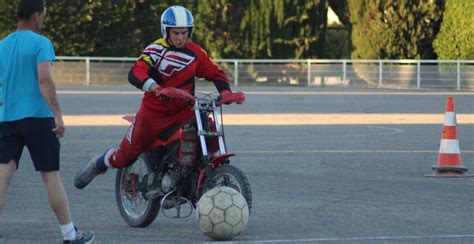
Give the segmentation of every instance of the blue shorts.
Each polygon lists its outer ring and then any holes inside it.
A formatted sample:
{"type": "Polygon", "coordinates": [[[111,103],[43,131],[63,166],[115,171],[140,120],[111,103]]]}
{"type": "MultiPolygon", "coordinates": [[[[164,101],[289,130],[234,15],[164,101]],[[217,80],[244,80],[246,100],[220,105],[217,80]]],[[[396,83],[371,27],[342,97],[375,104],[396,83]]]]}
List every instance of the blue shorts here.
{"type": "Polygon", "coordinates": [[[60,144],[58,139],[52,129],[55,127],[54,118],[26,118],[20,120],[8,122],[0,122],[0,163],[6,164],[13,159],[16,163],[18,168],[20,158],[25,145],[28,149],[36,171],[46,172],[59,170],[59,166],[60,144]]]}

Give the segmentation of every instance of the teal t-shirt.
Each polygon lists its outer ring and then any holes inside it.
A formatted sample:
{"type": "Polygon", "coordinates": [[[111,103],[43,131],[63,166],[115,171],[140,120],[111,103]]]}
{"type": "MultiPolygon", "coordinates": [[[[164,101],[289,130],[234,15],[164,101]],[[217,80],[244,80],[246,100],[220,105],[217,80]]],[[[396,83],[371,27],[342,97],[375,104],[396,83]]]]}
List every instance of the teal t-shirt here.
{"type": "Polygon", "coordinates": [[[38,77],[37,64],[47,61],[52,62],[56,59],[53,46],[50,40],[44,36],[28,30],[23,31],[17,31],[12,33],[0,41],[0,122],[9,121],[13,121],[25,118],[42,118],[53,117],[53,114],[46,101],[42,96],[40,92],[38,77]]]}

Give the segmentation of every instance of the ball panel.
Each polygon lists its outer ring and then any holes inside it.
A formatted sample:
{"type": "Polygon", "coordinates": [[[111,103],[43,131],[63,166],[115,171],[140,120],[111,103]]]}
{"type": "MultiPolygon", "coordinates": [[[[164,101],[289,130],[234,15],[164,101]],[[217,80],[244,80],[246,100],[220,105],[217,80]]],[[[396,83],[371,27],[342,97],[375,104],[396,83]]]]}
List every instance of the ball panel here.
{"type": "Polygon", "coordinates": [[[208,215],[210,219],[213,224],[217,224],[223,222],[225,217],[224,216],[224,211],[218,208],[216,208],[214,207],[208,215]]]}
{"type": "Polygon", "coordinates": [[[211,188],[213,189],[207,191],[204,195],[209,196],[207,197],[211,197],[219,193],[220,191],[221,193],[221,189],[218,187],[214,188],[211,188]]]}
{"type": "Polygon", "coordinates": [[[213,200],[213,199],[207,196],[206,197],[202,197],[198,203],[198,207],[197,208],[199,209],[199,213],[203,215],[208,215],[214,207],[213,200]]]}
{"type": "Polygon", "coordinates": [[[247,204],[242,210],[242,222],[246,225],[248,223],[249,217],[249,210],[247,206],[247,204]]]}
{"type": "Polygon", "coordinates": [[[242,221],[238,223],[234,226],[233,227],[232,234],[235,236],[239,235],[245,228],[246,226],[242,221]]]}
{"type": "Polygon", "coordinates": [[[241,194],[237,194],[232,196],[234,205],[240,208],[240,209],[244,209],[242,208],[247,207],[247,203],[244,197],[243,198],[241,194]]]}
{"type": "Polygon", "coordinates": [[[238,195],[241,193],[239,192],[233,188],[229,187],[227,187],[223,186],[225,187],[220,187],[221,189],[221,191],[223,191],[229,194],[234,195],[238,195]]]}
{"type": "Polygon", "coordinates": [[[233,229],[232,226],[224,222],[216,225],[215,226],[213,230],[212,236],[216,239],[223,240],[227,240],[233,237],[232,233],[233,229]]]}
{"type": "Polygon", "coordinates": [[[198,220],[198,225],[201,230],[202,231],[206,233],[207,232],[211,232],[213,229],[213,225],[209,218],[206,216],[201,216],[198,220]]]}
{"type": "Polygon", "coordinates": [[[231,206],[230,208],[225,211],[225,222],[233,226],[242,221],[242,210],[240,209],[236,206],[231,206]]]}
{"type": "Polygon", "coordinates": [[[232,205],[233,203],[232,198],[233,197],[224,191],[222,191],[222,192],[214,196],[214,206],[219,208],[222,209],[226,209],[232,205]]]}

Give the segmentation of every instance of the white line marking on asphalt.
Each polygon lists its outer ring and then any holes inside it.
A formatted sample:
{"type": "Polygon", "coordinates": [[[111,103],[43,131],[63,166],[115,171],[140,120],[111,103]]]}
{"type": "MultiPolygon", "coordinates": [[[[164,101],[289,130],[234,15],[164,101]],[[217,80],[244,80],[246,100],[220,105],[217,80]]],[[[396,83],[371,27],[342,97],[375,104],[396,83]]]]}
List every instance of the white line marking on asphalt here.
{"type": "Polygon", "coordinates": [[[422,236],[398,236],[364,237],[342,238],[324,238],[302,239],[292,239],[270,240],[244,241],[241,242],[250,243],[273,243],[282,242],[286,243],[295,242],[306,242],[329,241],[359,241],[382,240],[411,240],[434,239],[449,239],[470,238],[474,238],[474,234],[468,234],[466,235],[456,235],[422,236]]]}
{"type": "Polygon", "coordinates": [[[387,132],[383,132],[365,133],[357,134],[341,135],[333,136],[336,137],[346,137],[365,136],[372,136],[387,135],[403,133],[404,131],[404,130],[396,128],[387,127],[379,126],[372,126],[368,125],[367,127],[377,128],[381,129],[388,130],[387,132]]]}
{"type": "MultiPolygon", "coordinates": [[[[257,150],[253,151],[247,150],[243,150],[241,151],[236,151],[236,153],[243,154],[276,154],[299,153],[353,153],[370,153],[374,154],[381,153],[433,153],[438,153],[438,150],[280,150],[276,151],[268,150],[257,150]]],[[[461,150],[461,154],[474,154],[474,150],[461,150]]]]}
{"type": "Polygon", "coordinates": [[[57,91],[58,94],[73,95],[117,95],[128,95],[135,94],[137,95],[142,94],[145,92],[135,91],[88,91],[80,90],[76,91],[66,90],[61,90],[57,91]]]}
{"type": "Polygon", "coordinates": [[[246,91],[248,92],[243,91],[247,94],[264,95],[365,95],[422,95],[474,95],[474,92],[395,92],[397,91],[389,92],[383,92],[377,91],[365,92],[343,91],[328,91],[330,92],[324,91],[246,91]]]}

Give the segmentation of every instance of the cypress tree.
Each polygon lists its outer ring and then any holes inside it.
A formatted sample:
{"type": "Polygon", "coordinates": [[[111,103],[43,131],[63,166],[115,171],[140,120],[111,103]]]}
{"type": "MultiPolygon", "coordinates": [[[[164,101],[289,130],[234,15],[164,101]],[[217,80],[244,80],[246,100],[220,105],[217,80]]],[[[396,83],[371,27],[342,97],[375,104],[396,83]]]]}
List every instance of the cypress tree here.
{"type": "Polygon", "coordinates": [[[474,59],[474,1],[446,0],[446,9],[443,17],[443,21],[441,25],[441,29],[434,42],[435,50],[439,57],[439,59],[447,60],[453,60],[458,59],[469,60],[474,59]]]}
{"type": "Polygon", "coordinates": [[[423,0],[419,1],[411,0],[404,1],[392,0],[349,0],[350,18],[352,25],[352,38],[354,50],[352,54],[352,58],[357,59],[429,59],[436,58],[436,54],[433,51],[432,42],[439,29],[440,24],[444,7],[444,0],[423,0]]]}
{"type": "MultiPolygon", "coordinates": [[[[349,0],[350,19],[352,24],[352,44],[353,50],[351,55],[353,59],[432,59],[437,57],[433,50],[432,42],[439,29],[440,24],[444,7],[444,0],[422,0],[418,1],[412,0],[401,1],[397,0],[349,0]]],[[[384,70],[394,69],[390,72],[385,75],[397,74],[397,83],[404,85],[414,81],[415,67],[408,65],[391,65],[385,66],[384,70]]],[[[354,67],[359,77],[372,85],[378,84],[378,68],[370,64],[355,64],[354,67]]],[[[387,80],[391,77],[384,76],[387,80]]]]}
{"type": "MultiPolygon", "coordinates": [[[[470,60],[474,59],[474,3],[473,1],[461,0],[446,0],[446,9],[443,18],[440,31],[435,40],[434,43],[435,50],[441,60],[470,60]]],[[[442,83],[452,86],[458,86],[454,84],[457,79],[456,75],[457,69],[456,64],[443,64],[438,67],[442,78],[442,83]]],[[[460,86],[474,88],[474,75],[469,74],[469,71],[462,73],[460,86]]],[[[461,69],[468,69],[469,65],[465,67],[461,67],[461,69]]]]}

